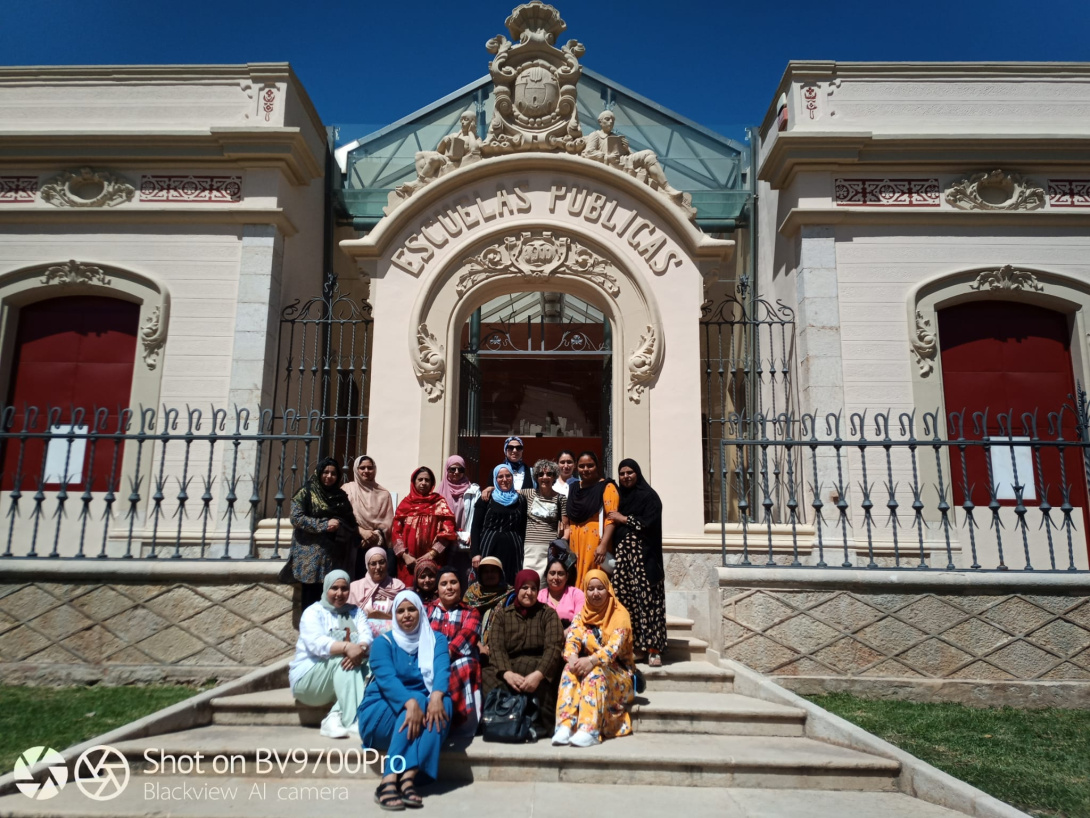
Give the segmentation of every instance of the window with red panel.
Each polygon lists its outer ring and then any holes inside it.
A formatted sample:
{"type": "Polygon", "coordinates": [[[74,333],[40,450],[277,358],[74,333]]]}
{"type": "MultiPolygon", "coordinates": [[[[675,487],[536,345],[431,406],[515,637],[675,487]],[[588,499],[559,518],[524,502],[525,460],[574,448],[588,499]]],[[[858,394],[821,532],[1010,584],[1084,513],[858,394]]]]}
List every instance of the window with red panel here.
{"type": "MultiPolygon", "coordinates": [[[[47,474],[46,486],[59,486],[67,469],[69,488],[85,489],[90,477],[92,490],[105,491],[109,487],[111,471],[120,471],[122,447],[107,439],[91,446],[82,441],[69,445],[65,436],[74,423],[73,406],[85,409],[82,426],[90,428],[95,424],[94,409],[105,408],[108,413],[100,431],[117,432],[121,410],[129,407],[137,338],[140,305],[112,298],[84,296],[64,296],[28,305],[20,308],[6,403],[14,409],[13,433],[26,429],[26,406],[37,406],[39,413],[31,432],[52,432],[55,436],[52,443],[47,439],[7,440],[3,454],[3,490],[12,490],[18,472],[21,491],[36,490],[40,474],[47,474]],[[51,428],[45,411],[52,406],[61,410],[56,426],[51,428]],[[94,454],[93,475],[90,468],[94,454]]],[[[117,490],[119,481],[115,477],[112,487],[117,490]]]]}
{"type": "MultiPolygon", "coordinates": [[[[1012,434],[1019,439],[1025,436],[1022,415],[1036,410],[1036,433],[1041,440],[1055,439],[1049,433],[1049,413],[1069,407],[1062,415],[1064,439],[1077,440],[1072,398],[1075,388],[1070,342],[1071,334],[1068,315],[1037,306],[1009,301],[975,301],[939,310],[938,316],[944,400],[947,413],[964,410],[964,438],[978,441],[972,413],[988,409],[986,435],[1000,436],[999,413],[1012,412],[1012,434]]],[[[1063,471],[1058,449],[1041,446],[1039,469],[1029,449],[1021,446],[1013,456],[1010,448],[994,447],[993,451],[993,475],[1001,505],[1014,505],[1013,474],[1017,467],[1018,483],[1025,486],[1024,505],[1038,505],[1044,496],[1054,508],[1062,503],[1061,486],[1068,484],[1072,506],[1087,506],[1081,450],[1073,447],[1063,451],[1063,471]]],[[[986,458],[983,449],[968,447],[965,471],[957,448],[950,449],[954,504],[963,505],[968,485],[974,505],[987,505],[991,500],[986,458]]],[[[956,436],[957,429],[950,426],[950,436],[956,436]]]]}

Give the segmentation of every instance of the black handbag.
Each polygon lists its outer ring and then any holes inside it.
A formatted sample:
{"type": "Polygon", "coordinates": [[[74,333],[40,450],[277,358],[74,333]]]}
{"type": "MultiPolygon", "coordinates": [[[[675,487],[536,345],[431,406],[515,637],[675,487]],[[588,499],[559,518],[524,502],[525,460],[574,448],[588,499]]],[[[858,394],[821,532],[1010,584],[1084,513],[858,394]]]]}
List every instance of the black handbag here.
{"type": "Polygon", "coordinates": [[[494,688],[487,696],[484,703],[482,719],[482,732],[484,742],[524,743],[538,738],[532,724],[538,709],[536,700],[523,694],[513,693],[501,688],[494,688]]]}

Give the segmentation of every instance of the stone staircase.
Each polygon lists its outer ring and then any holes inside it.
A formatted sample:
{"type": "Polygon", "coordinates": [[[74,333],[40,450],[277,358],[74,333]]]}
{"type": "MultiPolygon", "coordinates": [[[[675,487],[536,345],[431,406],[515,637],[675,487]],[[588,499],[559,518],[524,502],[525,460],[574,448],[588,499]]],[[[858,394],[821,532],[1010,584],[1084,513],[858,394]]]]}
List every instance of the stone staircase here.
{"type": "MultiPolygon", "coordinates": [[[[635,734],[590,748],[554,747],[546,740],[526,745],[489,744],[478,738],[443,750],[440,781],[424,792],[437,793],[437,806],[462,814],[468,792],[494,795],[518,784],[512,803],[537,814],[523,799],[544,799],[549,787],[595,785],[586,797],[597,797],[601,785],[614,786],[626,798],[634,792],[664,787],[695,804],[739,793],[768,793],[750,798],[783,799],[781,809],[810,818],[842,815],[834,800],[817,812],[808,808],[813,799],[842,794],[866,815],[952,816],[957,814],[899,794],[899,762],[808,738],[805,710],[737,694],[732,672],[705,659],[706,643],[692,635],[692,621],[671,617],[669,662],[659,669],[642,666],[648,689],[632,703],[635,734]],[[707,792],[707,797],[693,794],[694,787],[707,792]]],[[[55,800],[40,804],[17,795],[0,798],[0,816],[140,816],[154,813],[200,816],[295,815],[286,803],[271,803],[271,793],[301,788],[341,788],[353,803],[378,811],[369,801],[378,776],[374,770],[349,771],[338,762],[347,750],[359,754],[359,741],[323,739],[316,730],[325,710],[298,706],[287,688],[219,697],[211,701],[210,725],[115,743],[128,760],[133,781],[118,800],[101,804],[64,792],[55,800]],[[163,803],[155,787],[185,787],[239,787],[234,804],[163,803]],[[152,761],[167,756],[192,758],[197,754],[236,758],[238,769],[217,775],[207,768],[202,776],[154,767],[152,761]],[[253,804],[254,793],[261,784],[266,795],[253,804]]],[[[310,813],[317,805],[297,805],[310,813]]],[[[632,814],[657,814],[635,808],[632,814]]]]}

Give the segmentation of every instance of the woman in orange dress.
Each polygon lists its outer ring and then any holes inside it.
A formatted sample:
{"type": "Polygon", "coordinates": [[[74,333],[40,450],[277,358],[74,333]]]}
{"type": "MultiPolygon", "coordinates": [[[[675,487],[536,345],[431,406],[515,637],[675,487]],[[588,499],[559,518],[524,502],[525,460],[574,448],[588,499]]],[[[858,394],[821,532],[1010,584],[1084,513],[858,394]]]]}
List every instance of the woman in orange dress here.
{"type": "Polygon", "coordinates": [[[596,568],[601,568],[610,549],[615,525],[609,518],[610,512],[618,510],[620,500],[617,488],[613,481],[602,478],[597,454],[585,450],[577,460],[578,484],[573,484],[569,491],[567,509],[570,526],[569,549],[577,557],[575,585],[581,588],[586,572],[596,568]]]}

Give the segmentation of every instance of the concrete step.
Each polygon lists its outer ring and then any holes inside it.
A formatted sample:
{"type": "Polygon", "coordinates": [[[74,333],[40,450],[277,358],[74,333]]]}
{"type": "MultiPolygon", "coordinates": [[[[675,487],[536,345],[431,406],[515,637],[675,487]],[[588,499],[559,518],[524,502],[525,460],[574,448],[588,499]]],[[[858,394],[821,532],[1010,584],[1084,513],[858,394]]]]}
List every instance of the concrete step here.
{"type": "Polygon", "coordinates": [[[211,702],[213,724],[304,726],[318,726],[330,709],[328,705],[323,707],[309,707],[296,701],[288,687],[274,690],[217,698],[211,702]]]}
{"type": "Polygon", "coordinates": [[[694,661],[682,660],[675,661],[668,655],[662,667],[654,668],[642,663],[638,665],[644,676],[649,690],[662,691],[724,693],[733,693],[734,672],[703,660],[694,661]]]}
{"type": "Polygon", "coordinates": [[[675,636],[691,636],[695,622],[694,620],[668,614],[666,617],[668,635],[675,636]]]}
{"type": "MultiPolygon", "coordinates": [[[[448,781],[515,781],[632,784],[675,786],[784,788],[894,791],[899,768],[896,762],[801,737],[699,735],[639,732],[589,748],[553,747],[546,741],[522,745],[488,744],[477,738],[464,748],[445,748],[441,762],[441,778],[448,781]]],[[[301,727],[251,726],[243,731],[232,725],[215,725],[114,744],[128,758],[139,783],[151,781],[153,776],[185,771],[154,766],[166,755],[178,758],[204,753],[205,775],[195,777],[212,782],[221,777],[211,773],[213,755],[235,759],[235,775],[261,774],[259,760],[275,765],[265,777],[290,783],[299,778],[337,779],[345,777],[339,762],[356,751],[355,765],[361,754],[358,741],[326,739],[315,730],[301,727]],[[329,750],[338,749],[336,772],[329,765],[329,750]]]]}
{"type": "Polygon", "coordinates": [[[674,692],[649,689],[644,695],[638,696],[631,709],[637,732],[731,735],[738,736],[803,736],[806,713],[801,709],[779,705],[731,693],[674,692]]]}
{"type": "Polygon", "coordinates": [[[676,637],[668,634],[666,659],[672,661],[700,661],[706,659],[706,651],[709,646],[708,641],[689,636],[676,637]]]}
{"type": "MultiPolygon", "coordinates": [[[[897,793],[701,787],[678,787],[568,783],[476,782],[453,785],[441,783],[420,787],[429,816],[472,815],[476,818],[521,818],[559,814],[558,804],[608,804],[608,813],[636,818],[657,818],[674,814],[742,818],[804,816],[808,818],[841,818],[848,816],[895,818],[965,818],[962,814],[897,793]]],[[[143,818],[153,815],[181,818],[298,818],[302,815],[379,815],[379,808],[373,802],[375,779],[349,775],[337,780],[296,778],[290,782],[275,782],[261,776],[215,778],[216,796],[191,788],[204,782],[183,776],[158,776],[152,781],[131,780],[119,798],[96,802],[83,795],[71,781],[56,797],[43,801],[32,800],[17,792],[0,798],[0,815],[16,818],[143,818]]]]}

